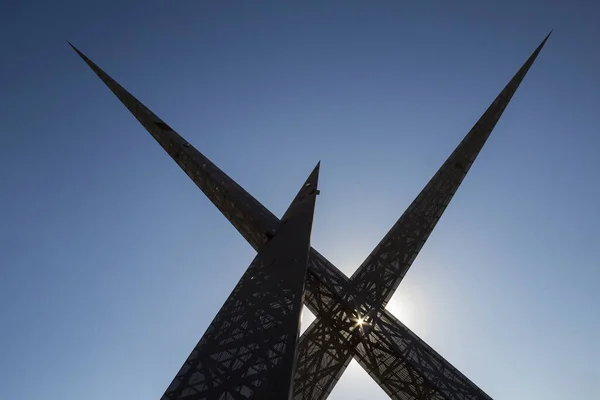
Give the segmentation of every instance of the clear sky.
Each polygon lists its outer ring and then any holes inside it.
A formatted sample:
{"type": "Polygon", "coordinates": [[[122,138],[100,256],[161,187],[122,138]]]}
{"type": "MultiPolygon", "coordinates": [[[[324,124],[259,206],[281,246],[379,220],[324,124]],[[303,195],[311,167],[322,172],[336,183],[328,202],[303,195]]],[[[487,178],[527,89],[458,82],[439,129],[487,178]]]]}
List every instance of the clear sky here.
{"type": "MultiPolygon", "coordinates": [[[[280,217],[317,160],[323,160],[312,245],[350,276],[550,29],[555,31],[515,96],[478,159],[389,306],[393,313],[496,400],[597,398],[600,369],[599,211],[600,3],[592,1],[313,1],[292,2],[224,1],[36,1],[21,1],[0,4],[0,135],[0,397],[8,399],[158,399],[254,256],[251,248],[64,41],[68,39],[280,217]]],[[[332,399],[386,399],[385,395],[354,362],[331,394],[332,399]]]]}

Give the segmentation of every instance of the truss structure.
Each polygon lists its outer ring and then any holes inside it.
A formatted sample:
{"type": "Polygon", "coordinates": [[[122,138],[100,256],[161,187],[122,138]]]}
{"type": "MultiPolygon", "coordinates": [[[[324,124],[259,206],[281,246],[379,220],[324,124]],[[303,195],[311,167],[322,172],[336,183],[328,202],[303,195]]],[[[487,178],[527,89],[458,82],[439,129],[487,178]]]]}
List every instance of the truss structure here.
{"type": "Polygon", "coordinates": [[[224,399],[288,399],[292,393],[293,377],[302,308],[302,300],[310,243],[310,237],[317,186],[319,165],[317,165],[284,215],[273,238],[261,249],[232,292],[166,391],[161,400],[184,399],[190,400],[199,399],[219,400],[224,399]]]}
{"type": "MultiPolygon", "coordinates": [[[[392,399],[406,400],[421,399],[449,399],[468,400],[492,399],[384,308],[415,259],[478,155],[509,102],[548,39],[549,33],[526,61],[383,239],[352,276],[348,278],[314,248],[310,250],[305,287],[304,303],[317,318],[300,338],[292,397],[296,400],[315,400],[327,398],[349,363],[354,358],[392,399]],[[353,329],[358,319],[363,323],[362,329],[353,329]]],[[[256,251],[260,251],[276,231],[279,221],[272,213],[84,55],[75,49],[82,58],[240,233],[256,251]]]]}

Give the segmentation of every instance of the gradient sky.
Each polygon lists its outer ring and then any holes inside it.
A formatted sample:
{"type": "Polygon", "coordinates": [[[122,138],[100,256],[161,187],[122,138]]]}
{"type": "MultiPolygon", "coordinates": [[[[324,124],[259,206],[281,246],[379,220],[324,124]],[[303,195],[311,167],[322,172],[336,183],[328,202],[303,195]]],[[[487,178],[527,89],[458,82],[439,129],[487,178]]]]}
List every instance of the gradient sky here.
{"type": "MultiPolygon", "coordinates": [[[[313,246],[350,276],[550,29],[555,31],[389,306],[393,313],[496,400],[597,398],[600,375],[599,205],[600,3],[591,1],[342,1],[344,2],[167,1],[5,1],[0,7],[0,39],[3,57],[0,67],[0,186],[0,397],[8,399],[158,399],[255,254],[250,247],[64,41],[71,41],[275,213],[281,215],[316,162],[322,160],[320,187],[312,239],[313,246]]],[[[331,394],[331,399],[386,399],[381,390],[354,361],[331,394]]]]}

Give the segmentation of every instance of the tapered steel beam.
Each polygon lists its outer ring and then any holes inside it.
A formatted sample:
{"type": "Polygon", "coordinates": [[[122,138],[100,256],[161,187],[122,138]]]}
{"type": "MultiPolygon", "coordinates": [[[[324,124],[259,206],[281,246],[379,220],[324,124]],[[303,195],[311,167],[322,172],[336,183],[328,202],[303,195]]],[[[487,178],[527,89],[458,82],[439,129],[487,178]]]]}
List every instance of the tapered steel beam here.
{"type": "Polygon", "coordinates": [[[120,85],[85,55],[69,42],[69,44],[159,144],[171,157],[251,245],[256,251],[267,241],[268,235],[277,227],[278,219],[259,202],[206,157],[198,151],[166,123],[120,85]]]}
{"type": "Polygon", "coordinates": [[[437,223],[477,157],[520,84],[551,34],[548,34],[485,112],[412,203],[378,245],[351,277],[353,292],[361,294],[360,303],[385,306],[392,296],[437,223]]]}
{"type": "MultiPolygon", "coordinates": [[[[331,300],[324,302],[331,308],[321,307],[317,319],[301,339],[299,350],[299,365],[304,366],[296,371],[296,381],[303,382],[295,387],[295,399],[326,399],[353,356],[392,399],[426,398],[489,399],[487,395],[388,313],[383,310],[443,213],[523,79],[548,39],[548,34],[493,102],[430,181],[367,259],[351,278],[348,287],[343,292],[341,301],[331,300]],[[339,335],[318,335],[325,329],[346,335],[356,314],[361,314],[370,324],[369,331],[360,343],[343,346],[339,335]],[[310,365],[320,361],[327,366],[328,374],[310,365]],[[332,354],[332,348],[345,348],[350,350],[332,354]],[[404,339],[393,342],[386,341],[386,337],[404,339]],[[422,354],[420,358],[410,358],[408,354],[422,354]],[[355,306],[354,316],[349,306],[353,302],[355,306]]],[[[326,290],[322,289],[316,300],[327,299],[326,290]]]]}
{"type": "Polygon", "coordinates": [[[292,394],[293,375],[300,327],[304,286],[308,257],[319,170],[318,164],[296,196],[277,227],[273,237],[258,253],[164,394],[161,400],[219,400],[224,399],[289,400],[292,394]]]}

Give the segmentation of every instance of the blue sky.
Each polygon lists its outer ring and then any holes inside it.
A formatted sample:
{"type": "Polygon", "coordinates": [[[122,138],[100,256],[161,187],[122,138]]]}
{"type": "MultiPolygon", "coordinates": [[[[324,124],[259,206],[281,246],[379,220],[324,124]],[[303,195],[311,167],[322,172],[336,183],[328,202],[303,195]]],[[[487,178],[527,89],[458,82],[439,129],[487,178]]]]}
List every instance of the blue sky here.
{"type": "MultiPolygon", "coordinates": [[[[254,252],[64,41],[68,39],[279,216],[316,162],[322,160],[320,187],[312,239],[313,246],[350,276],[549,30],[555,31],[505,113],[471,171],[390,304],[391,311],[496,400],[596,398],[600,355],[600,267],[596,251],[600,238],[598,202],[600,77],[600,6],[591,1],[504,1],[340,2],[206,2],[108,1],[8,2],[0,7],[0,40],[4,58],[0,66],[0,169],[0,386],[4,397],[12,399],[158,399],[253,257],[254,252]]],[[[354,362],[331,394],[332,399],[386,399],[383,393],[354,362]]]]}

